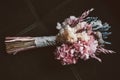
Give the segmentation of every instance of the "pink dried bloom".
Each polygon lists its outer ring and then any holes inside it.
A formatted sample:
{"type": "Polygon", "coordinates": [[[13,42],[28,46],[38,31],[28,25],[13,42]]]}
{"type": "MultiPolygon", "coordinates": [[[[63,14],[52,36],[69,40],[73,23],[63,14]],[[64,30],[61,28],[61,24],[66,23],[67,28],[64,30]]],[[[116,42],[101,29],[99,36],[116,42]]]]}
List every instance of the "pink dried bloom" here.
{"type": "Polygon", "coordinates": [[[101,52],[105,54],[112,53],[116,53],[114,51],[105,49],[105,48],[98,46],[100,47],[98,47],[96,52],[98,53],[102,53],[101,52]]]}
{"type": "Polygon", "coordinates": [[[64,20],[63,25],[70,25],[70,26],[74,24],[74,23],[79,19],[74,16],[70,16],[70,18],[65,19],[65,22],[64,20]]]}
{"type": "Polygon", "coordinates": [[[71,25],[69,26],[73,27],[80,22],[81,22],[85,19],[84,18],[88,16],[90,12],[92,12],[94,9],[93,8],[89,10],[84,12],[81,16],[77,18],[74,16],[70,16],[70,18],[65,19],[65,22],[64,20],[63,25],[71,25]]]}
{"type": "Polygon", "coordinates": [[[61,60],[61,61],[63,65],[70,64],[75,64],[77,62],[79,54],[78,56],[78,53],[74,52],[76,51],[74,47],[70,45],[66,44],[62,44],[61,46],[57,47],[57,52],[55,53],[56,57],[56,59],[61,60]],[[72,49],[72,47],[73,47],[73,48],[72,49]]]}
{"type": "Polygon", "coordinates": [[[90,58],[92,55],[93,57],[93,53],[94,55],[97,49],[98,43],[93,37],[94,36],[91,36],[89,41],[88,42],[82,41],[80,40],[74,43],[70,44],[62,44],[61,46],[57,47],[55,55],[56,55],[56,59],[60,60],[61,61],[63,65],[70,64],[75,64],[78,60],[79,58],[82,59],[86,60],[90,58]]]}

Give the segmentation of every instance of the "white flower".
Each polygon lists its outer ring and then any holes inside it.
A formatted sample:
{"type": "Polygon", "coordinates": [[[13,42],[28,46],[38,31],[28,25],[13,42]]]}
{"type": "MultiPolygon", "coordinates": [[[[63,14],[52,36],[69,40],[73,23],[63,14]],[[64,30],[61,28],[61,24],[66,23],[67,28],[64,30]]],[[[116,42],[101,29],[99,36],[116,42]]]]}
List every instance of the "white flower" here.
{"type": "Polygon", "coordinates": [[[62,27],[60,23],[58,21],[56,28],[56,29],[60,30],[62,27]]]}
{"type": "Polygon", "coordinates": [[[81,39],[82,41],[86,41],[87,42],[90,38],[90,36],[84,31],[75,35],[77,35],[77,38],[81,39]]]}

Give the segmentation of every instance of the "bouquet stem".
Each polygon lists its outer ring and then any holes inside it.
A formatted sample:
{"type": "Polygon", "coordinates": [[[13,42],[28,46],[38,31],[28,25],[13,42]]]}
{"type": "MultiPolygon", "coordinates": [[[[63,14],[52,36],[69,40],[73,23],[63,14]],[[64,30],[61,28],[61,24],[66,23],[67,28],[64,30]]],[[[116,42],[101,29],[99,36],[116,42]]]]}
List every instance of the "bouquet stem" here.
{"type": "Polygon", "coordinates": [[[30,49],[40,47],[50,46],[55,44],[56,37],[54,36],[49,36],[47,37],[7,37],[5,38],[6,52],[10,54],[13,53],[11,54],[16,54],[18,52],[30,49]]]}

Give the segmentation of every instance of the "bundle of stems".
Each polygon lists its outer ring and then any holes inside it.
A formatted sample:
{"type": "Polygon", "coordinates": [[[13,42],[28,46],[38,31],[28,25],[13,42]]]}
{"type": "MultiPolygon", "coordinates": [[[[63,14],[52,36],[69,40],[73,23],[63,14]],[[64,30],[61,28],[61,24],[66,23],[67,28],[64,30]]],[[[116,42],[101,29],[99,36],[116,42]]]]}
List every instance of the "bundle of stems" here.
{"type": "Polygon", "coordinates": [[[55,36],[49,36],[47,37],[7,37],[5,38],[6,52],[9,54],[16,54],[18,52],[28,50],[34,48],[40,47],[51,46],[55,44],[55,36]]]}

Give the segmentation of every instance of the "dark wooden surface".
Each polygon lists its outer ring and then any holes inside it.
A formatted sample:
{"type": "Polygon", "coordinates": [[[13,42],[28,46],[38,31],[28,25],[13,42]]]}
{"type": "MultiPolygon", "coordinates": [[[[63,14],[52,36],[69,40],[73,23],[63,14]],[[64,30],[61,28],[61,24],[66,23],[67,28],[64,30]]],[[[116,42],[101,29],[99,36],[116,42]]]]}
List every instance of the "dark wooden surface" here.
{"type": "Polygon", "coordinates": [[[112,26],[111,30],[113,33],[108,40],[112,42],[112,45],[106,47],[114,50],[118,53],[114,54],[106,55],[102,55],[100,56],[104,62],[100,63],[95,60],[81,61],[78,64],[74,65],[74,66],[83,80],[119,80],[120,69],[120,47],[119,49],[120,44],[120,40],[119,33],[120,35],[119,20],[120,16],[119,5],[119,0],[109,1],[111,0],[5,0],[0,3],[1,12],[0,13],[1,14],[0,21],[1,19],[0,28],[0,35],[1,39],[0,48],[0,80],[76,80],[75,77],[72,72],[69,68],[69,66],[63,66],[56,61],[53,54],[55,47],[48,47],[37,49],[33,49],[28,51],[20,52],[19,54],[15,55],[9,55],[5,54],[5,50],[3,41],[5,36],[37,36],[50,35],[54,35],[58,32],[57,31],[55,27],[57,22],[62,22],[63,20],[71,15],[80,16],[84,11],[89,9],[91,8],[95,8],[95,12],[94,10],[90,15],[91,16],[98,16],[102,21],[107,22],[112,26]]]}

